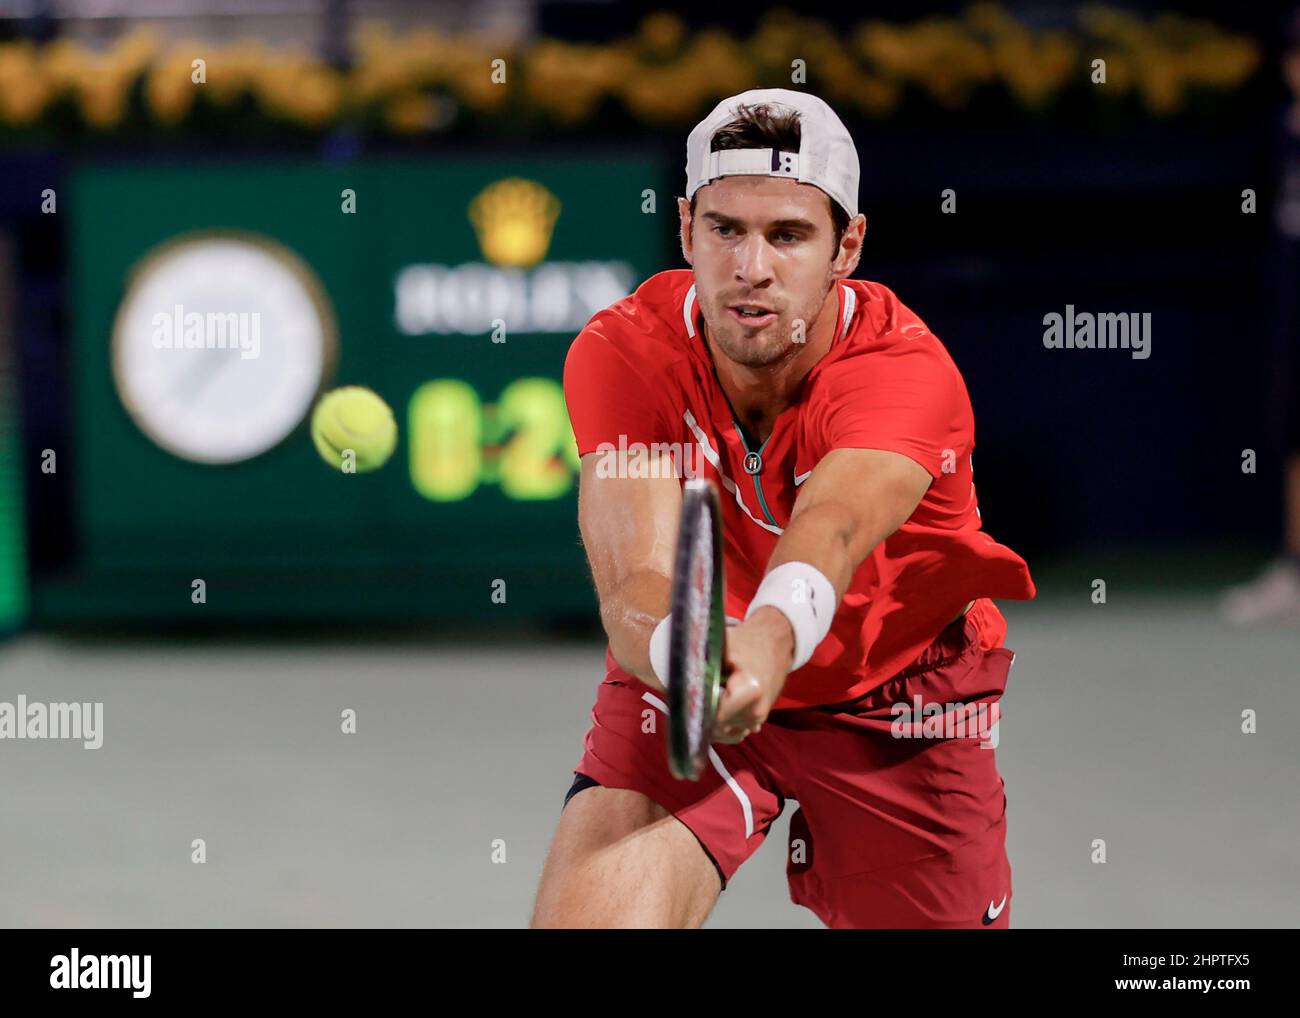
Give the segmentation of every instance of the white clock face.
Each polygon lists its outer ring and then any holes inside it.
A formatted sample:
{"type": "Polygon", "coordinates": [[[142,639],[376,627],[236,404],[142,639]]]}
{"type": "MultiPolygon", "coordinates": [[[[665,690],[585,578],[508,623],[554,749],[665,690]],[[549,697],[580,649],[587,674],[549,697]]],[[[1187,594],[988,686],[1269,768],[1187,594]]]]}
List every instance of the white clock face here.
{"type": "Polygon", "coordinates": [[[230,464],[250,459],[278,445],[305,419],[334,361],[337,329],[322,286],[308,267],[294,254],[272,241],[245,234],[209,234],[166,244],[139,264],[118,313],[113,340],[114,375],[121,399],[138,426],[158,445],[181,458],[205,464],[230,464]]]}

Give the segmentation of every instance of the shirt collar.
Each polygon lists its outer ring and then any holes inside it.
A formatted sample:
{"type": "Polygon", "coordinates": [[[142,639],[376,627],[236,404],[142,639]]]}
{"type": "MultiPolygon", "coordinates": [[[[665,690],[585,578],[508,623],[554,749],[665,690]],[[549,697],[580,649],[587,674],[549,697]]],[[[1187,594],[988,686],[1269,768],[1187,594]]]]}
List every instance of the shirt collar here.
{"type": "MultiPolygon", "coordinates": [[[[843,280],[837,282],[838,293],[839,329],[832,345],[844,338],[850,331],[856,310],[857,298],[856,291],[843,280]]],[[[697,325],[699,311],[696,296],[696,286],[693,282],[685,295],[682,307],[682,311],[687,337],[695,338],[698,332],[697,325]]]]}

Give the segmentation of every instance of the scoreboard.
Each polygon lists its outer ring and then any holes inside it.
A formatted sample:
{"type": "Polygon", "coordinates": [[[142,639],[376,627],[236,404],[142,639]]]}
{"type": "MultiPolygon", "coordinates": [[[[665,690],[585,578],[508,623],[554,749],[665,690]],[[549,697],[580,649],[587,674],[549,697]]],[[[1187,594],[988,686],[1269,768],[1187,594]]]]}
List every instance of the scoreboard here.
{"type": "Polygon", "coordinates": [[[35,583],[34,610],[46,621],[247,621],[547,617],[591,612],[594,600],[576,525],[577,454],[560,384],[567,345],[586,321],[667,263],[675,238],[675,207],[656,154],[599,152],[509,159],[468,156],[374,161],[149,165],[95,162],[78,167],[71,180],[69,301],[72,319],[74,566],[35,583]],[[338,385],[368,385],[394,407],[402,433],[393,461],[374,474],[339,474],[317,458],[305,423],[316,395],[338,385]]]}

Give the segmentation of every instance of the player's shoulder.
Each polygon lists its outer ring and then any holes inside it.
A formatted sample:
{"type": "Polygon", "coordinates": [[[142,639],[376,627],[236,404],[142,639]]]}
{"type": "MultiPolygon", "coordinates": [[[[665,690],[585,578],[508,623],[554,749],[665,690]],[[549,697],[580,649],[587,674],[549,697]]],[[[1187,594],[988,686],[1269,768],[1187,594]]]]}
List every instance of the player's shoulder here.
{"type": "Polygon", "coordinates": [[[900,364],[913,371],[960,374],[946,346],[919,315],[885,284],[871,280],[850,279],[842,281],[850,288],[854,305],[847,335],[830,350],[824,366],[838,370],[875,370],[886,364],[900,364]]]}
{"type": "Polygon", "coordinates": [[[686,304],[695,276],[689,269],[669,269],[654,274],[629,294],[597,312],[573,339],[564,360],[564,377],[591,383],[598,380],[612,384],[644,384],[655,388],[668,377],[674,376],[689,359],[689,338],[686,332],[686,304]]]}
{"type": "Polygon", "coordinates": [[[842,281],[848,286],[854,306],[844,312],[850,316],[848,332],[834,344],[812,373],[812,398],[830,397],[833,402],[854,398],[854,394],[867,390],[901,389],[930,392],[940,403],[952,398],[964,403],[968,398],[963,377],[945,345],[918,314],[905,304],[890,287],[875,281],[854,279],[842,281]]]}
{"type": "Polygon", "coordinates": [[[629,353],[644,352],[648,355],[662,356],[684,346],[688,295],[694,283],[692,270],[687,269],[664,270],[649,277],[632,292],[593,315],[574,340],[574,346],[595,343],[614,343],[629,353]]]}

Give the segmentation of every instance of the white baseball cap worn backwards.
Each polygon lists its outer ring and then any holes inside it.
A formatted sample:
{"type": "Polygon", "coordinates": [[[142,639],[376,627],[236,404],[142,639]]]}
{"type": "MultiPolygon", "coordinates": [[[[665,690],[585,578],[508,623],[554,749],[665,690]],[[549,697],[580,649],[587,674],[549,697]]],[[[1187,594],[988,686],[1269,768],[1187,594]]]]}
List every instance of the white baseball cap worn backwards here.
{"type": "Polygon", "coordinates": [[[860,168],[854,142],[841,120],[826,102],[814,95],[786,89],[752,89],[724,100],[690,132],[687,143],[687,200],[691,199],[699,188],[722,176],[735,175],[765,175],[789,178],[818,187],[841,206],[851,217],[857,215],[860,168]],[[779,152],[773,149],[710,150],[714,133],[737,117],[741,105],[778,107],[799,113],[801,139],[799,153],[779,152]]]}

